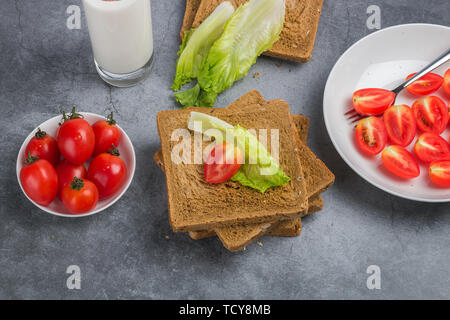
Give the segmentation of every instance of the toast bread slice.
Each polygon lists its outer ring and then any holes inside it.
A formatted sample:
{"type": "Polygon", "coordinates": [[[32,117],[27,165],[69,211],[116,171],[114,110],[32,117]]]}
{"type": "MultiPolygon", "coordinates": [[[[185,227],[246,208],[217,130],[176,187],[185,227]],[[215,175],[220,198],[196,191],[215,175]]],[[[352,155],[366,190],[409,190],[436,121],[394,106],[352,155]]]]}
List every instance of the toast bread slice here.
{"type": "MultiPolygon", "coordinates": [[[[263,223],[270,221],[295,217],[307,209],[306,189],[299,155],[295,150],[294,142],[296,134],[287,103],[281,100],[273,100],[263,106],[255,105],[248,107],[241,111],[222,109],[191,108],[184,110],[160,111],[157,116],[158,129],[161,140],[163,159],[170,159],[172,150],[179,142],[170,140],[173,130],[186,128],[190,112],[194,110],[215,116],[234,125],[239,124],[246,128],[265,129],[279,129],[280,153],[279,161],[280,166],[291,179],[284,187],[269,188],[264,194],[233,181],[211,186],[203,180],[202,164],[176,164],[172,161],[164,161],[168,196],[170,221],[174,232],[196,231],[240,224],[263,223]]],[[[191,149],[193,154],[194,147],[193,133],[189,132],[191,136],[191,149]]],[[[268,141],[268,148],[270,153],[270,141],[268,141]]]]}
{"type": "MultiPolygon", "coordinates": [[[[271,49],[264,53],[265,55],[292,61],[305,63],[311,58],[313,50],[323,3],[323,0],[286,0],[285,25],[280,35],[280,39],[275,43],[271,49]]],[[[230,1],[235,8],[249,0],[201,0],[200,4],[197,10],[192,26],[194,28],[198,27],[214,10],[218,5],[224,1],[230,1]]]]}
{"type": "Polygon", "coordinates": [[[186,7],[184,16],[181,29],[180,30],[180,38],[182,42],[182,40],[184,36],[184,32],[191,29],[196,14],[200,5],[201,0],[186,0],[186,7]]]}

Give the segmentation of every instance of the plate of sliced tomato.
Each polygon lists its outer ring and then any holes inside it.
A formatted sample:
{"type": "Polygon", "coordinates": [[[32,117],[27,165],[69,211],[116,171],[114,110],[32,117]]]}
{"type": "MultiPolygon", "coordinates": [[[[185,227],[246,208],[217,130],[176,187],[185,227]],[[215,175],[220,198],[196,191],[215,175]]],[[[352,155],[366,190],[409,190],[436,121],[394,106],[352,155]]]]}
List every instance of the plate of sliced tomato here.
{"type": "Polygon", "coordinates": [[[133,178],[135,169],[135,152],[130,139],[123,129],[116,124],[112,113],[105,117],[96,114],[85,112],[76,112],[74,108],[71,113],[60,115],[50,119],[41,124],[29,134],[21,146],[17,159],[16,169],[18,182],[26,197],[39,208],[54,215],[68,217],[84,217],[100,212],[115,203],[127,190],[133,178]]]}
{"type": "Polygon", "coordinates": [[[450,196],[450,67],[450,62],[445,63],[431,72],[414,82],[397,95],[390,91],[427,65],[443,52],[450,48],[450,27],[428,24],[408,24],[390,27],[373,33],[355,43],[339,58],[329,75],[325,89],[323,107],[325,124],[332,142],[339,154],[352,169],[370,183],[383,190],[397,196],[413,200],[427,202],[450,202],[450,196]],[[353,108],[358,116],[358,121],[354,122],[345,114],[353,108]]]}

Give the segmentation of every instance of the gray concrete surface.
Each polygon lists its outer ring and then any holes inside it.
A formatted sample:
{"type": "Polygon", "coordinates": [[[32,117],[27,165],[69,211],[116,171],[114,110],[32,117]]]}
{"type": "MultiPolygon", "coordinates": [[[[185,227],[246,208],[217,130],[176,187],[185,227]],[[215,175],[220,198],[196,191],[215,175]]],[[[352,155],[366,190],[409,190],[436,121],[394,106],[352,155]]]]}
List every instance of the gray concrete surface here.
{"type": "Polygon", "coordinates": [[[236,254],[226,251],[216,238],[193,242],[186,234],[173,234],[169,228],[164,177],[151,158],[160,145],[155,122],[156,111],[177,108],[169,88],[174,74],[179,30],[184,10],[184,0],[152,0],[156,54],[153,72],[149,79],[135,87],[127,89],[112,88],[101,81],[95,71],[84,17],[79,31],[66,28],[66,9],[70,4],[81,5],[79,0],[49,1],[3,0],[0,10],[0,118],[2,158],[0,162],[0,298],[91,299],[184,298],[195,299],[218,298],[313,299],[450,298],[450,212],[448,204],[429,204],[407,201],[384,193],[361,179],[341,160],[331,144],[322,119],[322,96],[328,73],[340,55],[354,42],[373,31],[366,28],[367,6],[374,4],[381,8],[382,27],[405,23],[422,22],[449,25],[450,2],[446,0],[421,1],[417,0],[326,0],[320,22],[313,59],[305,65],[286,62],[264,57],[259,59],[249,73],[261,73],[260,78],[247,77],[220,96],[216,104],[223,107],[250,89],[259,89],[267,99],[282,98],[289,102],[292,112],[303,113],[311,118],[310,146],[336,174],[336,184],[324,195],[325,210],[305,219],[303,234],[296,238],[265,237],[261,240],[264,246],[252,245],[244,252],[236,254]],[[75,104],[81,110],[104,114],[114,109],[121,125],[132,139],[137,154],[137,171],[130,189],[118,203],[100,214],[82,219],[65,219],[52,216],[34,207],[21,192],[16,180],[15,161],[21,142],[36,125],[75,104]],[[66,286],[66,267],[77,264],[81,269],[81,290],[69,290],[66,286]],[[368,290],[366,286],[368,265],[378,265],[381,269],[381,290],[368,290]]]}

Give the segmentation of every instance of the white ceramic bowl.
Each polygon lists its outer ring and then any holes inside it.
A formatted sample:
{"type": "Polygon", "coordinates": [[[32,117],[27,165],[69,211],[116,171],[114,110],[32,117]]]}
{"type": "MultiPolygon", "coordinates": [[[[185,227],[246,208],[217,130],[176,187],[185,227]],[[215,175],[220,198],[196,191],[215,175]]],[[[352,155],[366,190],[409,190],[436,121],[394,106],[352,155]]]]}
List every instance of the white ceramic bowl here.
{"type": "MultiPolygon", "coordinates": [[[[134,149],[130,139],[123,129],[119,127],[122,133],[121,140],[118,147],[122,158],[126,165],[127,169],[127,177],[125,182],[121,189],[113,196],[103,200],[100,200],[94,210],[87,213],[74,215],[69,213],[58,197],[47,207],[42,206],[36,203],[28,197],[24,191],[20,181],[20,172],[23,166],[25,148],[36,132],[37,128],[30,133],[21,146],[17,159],[16,170],[18,182],[26,197],[35,205],[44,211],[45,211],[54,215],[66,217],[83,217],[95,214],[107,208],[115,203],[126,191],[131,183],[134,175],[136,162],[134,149]]],[[[63,116],[57,116],[46,121],[38,126],[42,130],[56,139],[56,132],[63,116]]],[[[79,112],[90,124],[94,124],[96,121],[105,120],[105,117],[96,114],[84,112],[79,112]]],[[[89,163],[85,163],[86,170],[88,167],[89,163]]]]}
{"type": "MultiPolygon", "coordinates": [[[[392,90],[403,81],[407,75],[418,71],[450,47],[450,27],[427,24],[406,24],[383,29],[373,33],[360,40],[350,47],[339,59],[331,71],[325,88],[323,108],[325,124],[332,142],[340,155],[353,170],[370,183],[383,190],[397,196],[413,200],[428,202],[450,202],[450,189],[444,189],[436,187],[432,184],[428,176],[428,166],[420,164],[421,173],[418,178],[409,180],[401,180],[385,170],[382,164],[380,155],[372,157],[364,155],[359,149],[354,138],[354,127],[343,114],[351,108],[351,99],[353,92],[361,88],[376,87],[392,90]]],[[[396,99],[396,104],[406,104],[410,106],[418,98],[403,90],[396,99]]],[[[450,61],[433,71],[441,75],[450,67],[450,61]]],[[[450,99],[440,88],[435,94],[448,103],[450,99]]],[[[450,130],[446,129],[443,136],[446,140],[450,136],[450,130]]],[[[416,138],[407,149],[411,151],[416,138]]]]}

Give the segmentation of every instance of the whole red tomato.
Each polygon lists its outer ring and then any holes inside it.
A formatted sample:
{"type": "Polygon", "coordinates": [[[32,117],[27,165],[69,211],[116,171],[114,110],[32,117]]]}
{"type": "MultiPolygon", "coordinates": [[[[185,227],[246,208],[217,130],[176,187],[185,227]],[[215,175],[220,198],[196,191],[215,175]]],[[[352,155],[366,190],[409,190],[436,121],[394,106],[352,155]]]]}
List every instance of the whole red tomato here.
{"type": "Polygon", "coordinates": [[[88,170],[88,179],[95,183],[99,191],[99,198],[103,199],[113,195],[121,188],[125,181],[127,176],[127,169],[125,163],[120,157],[118,150],[113,145],[113,149],[108,153],[103,153],[95,157],[91,163],[88,170]]]}
{"type": "Polygon", "coordinates": [[[30,154],[34,157],[38,157],[39,159],[43,159],[49,161],[53,166],[57,163],[60,157],[60,155],[57,144],[56,140],[45,132],[39,128],[35,135],[30,141],[27,146],[25,150],[25,158],[30,154]]]}
{"type": "Polygon", "coordinates": [[[94,183],[88,180],[74,177],[72,181],[66,184],[62,190],[61,195],[61,199],[64,205],[71,213],[76,214],[86,213],[94,209],[97,203],[99,198],[98,194],[98,190],[94,183]]]}
{"type": "Polygon", "coordinates": [[[58,178],[55,170],[48,160],[33,157],[30,153],[26,159],[20,173],[20,180],[23,188],[28,197],[38,204],[44,206],[48,206],[53,201],[57,194],[58,190],[58,178]]]}
{"type": "Polygon", "coordinates": [[[58,147],[62,155],[70,162],[76,164],[81,164],[87,161],[93,154],[95,146],[95,134],[90,124],[86,120],[82,119],[81,115],[75,112],[75,108],[73,108],[70,116],[63,115],[63,122],[60,127],[57,138],[58,147]]]}
{"type": "Polygon", "coordinates": [[[121,130],[116,126],[116,122],[113,117],[113,111],[107,117],[108,120],[97,121],[92,127],[94,131],[95,135],[95,148],[94,155],[99,155],[99,154],[108,152],[112,147],[113,144],[116,148],[119,144],[121,136],[121,130]]]}
{"type": "Polygon", "coordinates": [[[86,177],[87,171],[83,164],[73,164],[65,159],[60,161],[56,167],[56,171],[58,176],[59,188],[60,193],[66,184],[70,182],[76,177],[81,179],[86,177]]]}

